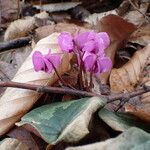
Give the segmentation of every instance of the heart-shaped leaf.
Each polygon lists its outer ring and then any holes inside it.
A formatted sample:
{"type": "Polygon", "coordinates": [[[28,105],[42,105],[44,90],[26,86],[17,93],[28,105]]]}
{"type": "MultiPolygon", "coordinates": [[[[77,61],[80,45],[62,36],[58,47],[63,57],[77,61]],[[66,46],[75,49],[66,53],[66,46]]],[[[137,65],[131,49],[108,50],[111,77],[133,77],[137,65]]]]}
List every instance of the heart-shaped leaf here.
{"type": "Polygon", "coordinates": [[[107,140],[103,142],[96,143],[84,146],[72,147],[65,149],[68,150],[123,150],[149,150],[150,144],[150,134],[138,128],[133,127],[118,136],[118,137],[107,140]]]}
{"type": "Polygon", "coordinates": [[[108,110],[103,108],[103,109],[100,110],[98,114],[101,119],[113,129],[119,131],[124,131],[132,127],[138,127],[150,133],[150,131],[149,124],[145,124],[143,123],[139,120],[133,116],[129,114],[126,113],[114,112],[108,110]]]}
{"type": "Polygon", "coordinates": [[[106,104],[106,100],[104,98],[94,97],[92,98],[85,98],[77,100],[72,101],[55,103],[48,105],[43,106],[33,110],[24,116],[21,120],[22,121],[16,124],[19,126],[26,125],[26,127],[28,126],[32,127],[32,131],[37,134],[41,137],[47,142],[51,144],[55,144],[61,141],[74,142],[79,140],[89,133],[88,129],[88,125],[92,115],[95,112],[101,107],[102,107],[106,104]]]}

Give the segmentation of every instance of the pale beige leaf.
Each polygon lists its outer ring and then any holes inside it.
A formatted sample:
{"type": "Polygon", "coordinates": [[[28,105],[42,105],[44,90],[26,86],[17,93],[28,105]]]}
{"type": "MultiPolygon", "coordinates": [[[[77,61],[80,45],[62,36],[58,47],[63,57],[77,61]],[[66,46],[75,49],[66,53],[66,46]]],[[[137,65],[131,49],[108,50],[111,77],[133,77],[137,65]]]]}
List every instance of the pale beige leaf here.
{"type": "Polygon", "coordinates": [[[112,69],[110,76],[110,82],[111,90],[117,92],[129,91],[133,91],[135,87],[138,83],[140,79],[140,77],[145,66],[149,63],[150,51],[150,44],[144,48],[140,50],[137,51],[134,55],[129,62],[128,62],[122,67],[118,69],[112,69]]]}
{"type": "Polygon", "coordinates": [[[39,25],[37,24],[41,24],[39,23],[43,21],[42,20],[48,19],[49,16],[48,13],[44,12],[41,13],[36,15],[32,17],[28,17],[24,19],[19,19],[11,23],[7,29],[4,36],[4,40],[10,40],[25,36],[37,26],[39,25]]]}
{"type": "Polygon", "coordinates": [[[129,11],[125,14],[124,19],[127,20],[127,21],[132,23],[136,25],[141,25],[147,22],[147,21],[144,16],[143,14],[147,14],[146,13],[149,7],[149,2],[145,3],[141,3],[138,9],[138,7],[136,8],[140,11],[138,11],[134,8],[133,7],[134,10],[129,11]]]}
{"type": "MultiPolygon", "coordinates": [[[[140,101],[141,101],[140,105],[134,105],[134,106],[130,104],[127,104],[125,107],[125,111],[129,113],[134,115],[144,121],[149,122],[150,122],[150,92],[146,92],[148,93],[144,93],[141,97],[140,101]]],[[[142,85],[150,86],[150,56],[149,58],[149,64],[144,68],[142,81],[139,83],[142,85]]]]}
{"type": "Polygon", "coordinates": [[[46,11],[50,12],[65,11],[69,9],[73,8],[79,5],[80,4],[82,3],[80,2],[64,2],[62,3],[58,3],[44,4],[42,6],[38,5],[34,5],[35,8],[46,11]]]}
{"type": "Polygon", "coordinates": [[[118,15],[116,11],[117,10],[110,10],[112,11],[108,11],[103,13],[95,13],[91,15],[84,19],[84,21],[89,23],[93,25],[96,25],[97,21],[98,21],[104,17],[111,14],[118,15]]]}
{"type": "Polygon", "coordinates": [[[29,150],[29,148],[24,144],[16,139],[11,138],[7,138],[3,140],[0,144],[0,150],[29,150]]]}
{"type": "Polygon", "coordinates": [[[145,46],[150,43],[150,24],[145,24],[147,25],[144,25],[137,29],[136,31],[132,33],[128,41],[129,42],[135,43],[138,44],[145,46]]]}
{"type": "MultiPolygon", "coordinates": [[[[23,89],[7,88],[7,89],[3,95],[0,100],[0,135],[2,135],[6,132],[13,126],[15,122],[21,118],[33,105],[39,98],[42,94],[36,93],[38,92],[23,89]]],[[[22,65],[14,77],[12,81],[25,83],[29,83],[41,85],[51,85],[58,80],[58,78],[54,71],[53,72],[49,74],[42,72],[35,72],[33,68],[32,59],[32,55],[36,50],[40,51],[44,54],[48,53],[50,48],[52,53],[57,53],[61,52],[60,48],[57,42],[57,39],[59,35],[59,33],[54,33],[49,36],[45,38],[40,40],[36,45],[32,52],[22,65]]],[[[61,64],[57,69],[59,73],[60,76],[66,72],[70,69],[70,60],[72,56],[71,54],[62,54],[62,60],[61,64]]]]}

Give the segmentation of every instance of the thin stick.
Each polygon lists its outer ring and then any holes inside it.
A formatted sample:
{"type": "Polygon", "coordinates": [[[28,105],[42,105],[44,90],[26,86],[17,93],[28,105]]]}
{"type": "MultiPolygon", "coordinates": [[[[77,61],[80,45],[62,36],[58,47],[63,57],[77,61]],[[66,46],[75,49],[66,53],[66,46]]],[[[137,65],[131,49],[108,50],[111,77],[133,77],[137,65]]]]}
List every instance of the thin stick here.
{"type": "Polygon", "coordinates": [[[11,82],[0,82],[0,87],[11,87],[15,88],[26,89],[36,91],[42,93],[49,93],[64,94],[68,94],[81,96],[90,97],[94,96],[98,96],[97,94],[84,91],[71,89],[72,88],[63,88],[55,87],[45,86],[37,85],[22,83],[15,82],[9,81],[11,82]]]}
{"type": "Polygon", "coordinates": [[[31,39],[30,37],[23,37],[21,38],[12,40],[4,42],[1,43],[0,41],[0,52],[3,52],[10,49],[19,48],[19,47],[26,46],[28,44],[30,44],[28,43],[32,40],[31,39]]]}
{"type": "Polygon", "coordinates": [[[95,93],[84,91],[74,89],[66,88],[53,87],[37,85],[22,83],[15,82],[9,81],[11,82],[0,82],[0,87],[11,87],[25,89],[31,90],[44,93],[47,93],[68,94],[80,96],[89,97],[96,96],[103,97],[107,98],[107,103],[110,103],[117,100],[121,99],[127,95],[128,94],[129,99],[130,98],[143,94],[147,92],[150,92],[150,87],[143,88],[136,91],[130,93],[125,93],[112,95],[106,96],[95,93]]]}

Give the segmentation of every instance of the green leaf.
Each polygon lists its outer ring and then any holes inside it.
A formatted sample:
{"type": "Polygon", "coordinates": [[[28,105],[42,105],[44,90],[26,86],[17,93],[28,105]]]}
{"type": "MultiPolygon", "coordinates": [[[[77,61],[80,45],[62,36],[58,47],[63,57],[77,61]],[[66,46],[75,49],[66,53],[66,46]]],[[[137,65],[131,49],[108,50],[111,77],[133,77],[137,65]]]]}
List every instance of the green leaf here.
{"type": "Polygon", "coordinates": [[[150,133],[150,125],[145,123],[145,124],[135,118],[135,117],[125,113],[113,112],[103,108],[103,109],[100,110],[98,114],[101,119],[113,129],[119,131],[124,131],[132,127],[138,127],[150,133]]]}
{"type": "Polygon", "coordinates": [[[18,140],[13,138],[5,138],[4,140],[0,142],[0,150],[29,150],[29,148],[24,144],[18,140]]]}
{"type": "Polygon", "coordinates": [[[20,126],[27,124],[31,125],[40,135],[45,141],[51,144],[55,144],[60,141],[75,142],[79,140],[89,133],[88,129],[88,125],[92,115],[95,112],[101,107],[102,107],[106,104],[106,100],[104,98],[95,97],[91,98],[85,98],[77,100],[66,102],[53,103],[53,104],[43,106],[33,110],[24,116],[21,120],[22,121],[16,124],[20,126]]]}
{"type": "Polygon", "coordinates": [[[83,146],[73,147],[68,148],[65,150],[149,150],[150,148],[150,134],[138,128],[133,127],[131,128],[118,136],[118,137],[107,140],[106,141],[92,144],[83,146]]]}

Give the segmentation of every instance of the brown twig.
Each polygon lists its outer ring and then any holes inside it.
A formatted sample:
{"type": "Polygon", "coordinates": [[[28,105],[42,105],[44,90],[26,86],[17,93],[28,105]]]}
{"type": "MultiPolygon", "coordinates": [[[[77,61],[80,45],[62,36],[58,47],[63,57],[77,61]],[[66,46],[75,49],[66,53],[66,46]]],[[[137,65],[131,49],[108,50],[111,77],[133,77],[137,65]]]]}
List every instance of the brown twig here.
{"type": "Polygon", "coordinates": [[[107,103],[111,103],[112,102],[123,98],[126,97],[127,94],[129,98],[130,98],[143,94],[147,92],[150,92],[150,87],[143,88],[133,92],[129,93],[125,93],[112,95],[106,96],[90,92],[78,90],[74,89],[66,88],[53,87],[37,85],[22,83],[15,82],[9,81],[11,82],[0,82],[0,87],[12,87],[16,88],[27,89],[39,92],[46,93],[54,93],[69,94],[74,95],[87,97],[98,96],[107,98],[107,103]]]}

